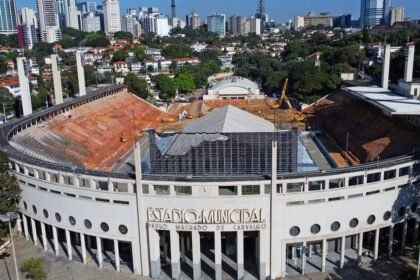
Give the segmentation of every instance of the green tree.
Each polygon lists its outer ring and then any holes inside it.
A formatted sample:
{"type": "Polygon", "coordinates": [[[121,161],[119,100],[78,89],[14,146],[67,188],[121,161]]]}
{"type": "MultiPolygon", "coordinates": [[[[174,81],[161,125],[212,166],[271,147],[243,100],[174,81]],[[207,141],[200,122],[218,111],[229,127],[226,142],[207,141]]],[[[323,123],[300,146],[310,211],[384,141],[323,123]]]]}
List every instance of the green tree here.
{"type": "Polygon", "coordinates": [[[169,46],[163,50],[162,51],[162,55],[166,58],[176,58],[191,57],[193,53],[193,51],[189,46],[181,44],[175,44],[169,46]]]}
{"type": "Polygon", "coordinates": [[[148,90],[148,85],[146,81],[147,80],[141,79],[136,75],[133,73],[128,73],[124,79],[124,83],[128,88],[129,91],[138,96],[144,99],[146,99],[150,94],[148,90]]]}
{"type": "Polygon", "coordinates": [[[129,56],[127,51],[125,50],[120,50],[116,51],[113,55],[112,60],[113,62],[120,61],[125,61],[128,57],[129,56]]]}
{"type": "MultiPolygon", "coordinates": [[[[10,162],[7,156],[4,152],[0,151],[0,210],[0,214],[4,214],[8,212],[14,212],[19,210],[17,204],[20,197],[21,190],[18,184],[16,177],[10,173],[10,168],[9,166],[10,162]]],[[[7,232],[7,225],[4,223],[0,225],[0,237],[5,235],[7,232]]]]}
{"type": "Polygon", "coordinates": [[[120,39],[127,40],[129,40],[127,41],[132,40],[133,36],[130,32],[119,31],[115,33],[114,36],[115,39],[120,39]]]}
{"type": "Polygon", "coordinates": [[[176,88],[175,88],[173,79],[163,74],[159,74],[153,79],[157,86],[160,91],[160,98],[167,101],[174,97],[175,97],[176,93],[176,88]]]}
{"type": "Polygon", "coordinates": [[[106,38],[105,34],[97,32],[98,33],[89,33],[86,37],[82,42],[82,44],[85,46],[96,47],[107,47],[110,45],[110,41],[106,38]]]}
{"type": "MultiPolygon", "coordinates": [[[[4,88],[0,88],[0,106],[5,106],[4,107],[4,111],[6,112],[6,115],[9,115],[14,113],[14,109],[15,101],[16,101],[12,94],[10,93],[8,89],[4,88]]],[[[3,108],[1,107],[0,108],[1,108],[0,112],[3,113],[3,108]]]]}
{"type": "Polygon", "coordinates": [[[182,93],[187,93],[192,91],[197,88],[196,87],[193,74],[192,74],[188,72],[184,72],[177,74],[174,80],[174,86],[182,93]]]}
{"type": "Polygon", "coordinates": [[[47,279],[47,274],[44,268],[45,264],[43,258],[31,258],[26,261],[25,261],[21,267],[21,272],[25,273],[25,277],[28,279],[39,280],[47,279]]]}

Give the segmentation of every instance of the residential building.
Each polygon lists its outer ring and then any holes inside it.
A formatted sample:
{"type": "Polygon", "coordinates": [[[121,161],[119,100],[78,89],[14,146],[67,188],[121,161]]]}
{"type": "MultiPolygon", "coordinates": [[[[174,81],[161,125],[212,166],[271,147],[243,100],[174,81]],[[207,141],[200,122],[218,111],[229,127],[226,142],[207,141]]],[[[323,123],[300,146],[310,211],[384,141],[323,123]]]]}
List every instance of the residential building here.
{"type": "Polygon", "coordinates": [[[360,28],[370,28],[381,24],[388,23],[389,18],[390,6],[390,0],[361,0],[360,23],[360,28]]]}
{"type": "Polygon", "coordinates": [[[64,0],[65,11],[66,19],[66,27],[70,27],[76,29],[80,29],[78,17],[78,10],[76,4],[76,0],[64,0]]]}
{"type": "Polygon", "coordinates": [[[118,73],[122,74],[126,74],[130,71],[128,65],[128,63],[124,61],[116,61],[118,62],[114,62],[113,67],[115,72],[118,73]]]}
{"type": "Polygon", "coordinates": [[[34,10],[27,7],[23,7],[19,12],[18,19],[18,24],[30,24],[35,26],[35,28],[38,28],[38,23],[36,15],[34,10]]]}
{"type": "Polygon", "coordinates": [[[34,45],[38,42],[37,29],[36,31],[35,25],[31,24],[24,24],[18,26],[18,38],[19,48],[21,48],[32,49],[34,45]]]}
{"type": "Polygon", "coordinates": [[[261,19],[257,18],[252,18],[254,19],[249,19],[250,25],[250,32],[259,35],[261,34],[261,19]]]}
{"type": "Polygon", "coordinates": [[[163,15],[159,15],[155,17],[156,27],[156,35],[161,36],[169,36],[169,32],[170,30],[167,17],[163,15]]]}
{"type": "Polygon", "coordinates": [[[79,11],[81,11],[83,13],[96,12],[97,10],[97,3],[94,1],[88,1],[86,2],[81,2],[76,4],[77,7],[79,11]]]}
{"type": "Polygon", "coordinates": [[[37,0],[38,20],[40,32],[41,41],[51,43],[55,42],[61,39],[62,37],[61,31],[58,20],[58,16],[57,9],[56,0],[37,0]]]}
{"type": "Polygon", "coordinates": [[[119,0],[104,0],[103,3],[104,21],[105,29],[105,34],[114,33],[122,30],[121,25],[120,7],[120,3],[119,0]]]}
{"type": "Polygon", "coordinates": [[[390,25],[392,25],[397,22],[401,22],[404,21],[405,13],[405,8],[403,7],[392,7],[390,10],[389,17],[390,17],[389,21],[390,25]]]}
{"type": "Polygon", "coordinates": [[[60,28],[64,28],[67,26],[66,13],[66,7],[65,2],[68,0],[56,0],[56,7],[58,18],[58,20],[60,28]]]}
{"type": "Polygon", "coordinates": [[[236,16],[234,15],[230,17],[228,23],[228,28],[230,32],[234,34],[238,34],[241,33],[241,28],[242,22],[246,20],[245,17],[241,16],[236,16]]]}
{"type": "Polygon", "coordinates": [[[126,14],[121,18],[122,20],[122,30],[126,32],[128,32],[132,34],[136,37],[141,35],[141,31],[139,34],[138,29],[138,28],[140,25],[139,20],[138,22],[137,11],[134,9],[128,9],[126,14]]]}
{"type": "Polygon", "coordinates": [[[0,0],[0,34],[7,35],[17,33],[17,17],[16,4],[16,0],[0,0]]]}
{"type": "Polygon", "coordinates": [[[226,25],[225,27],[226,18],[225,14],[219,14],[217,13],[213,15],[207,17],[208,31],[211,32],[217,33],[220,37],[224,37],[226,33],[226,25]]]}

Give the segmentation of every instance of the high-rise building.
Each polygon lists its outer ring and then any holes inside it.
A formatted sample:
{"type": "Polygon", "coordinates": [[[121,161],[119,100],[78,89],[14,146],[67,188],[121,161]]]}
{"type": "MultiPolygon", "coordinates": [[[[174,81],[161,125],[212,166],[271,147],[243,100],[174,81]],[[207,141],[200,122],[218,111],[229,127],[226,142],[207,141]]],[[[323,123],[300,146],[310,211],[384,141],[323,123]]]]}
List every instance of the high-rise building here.
{"type": "Polygon", "coordinates": [[[208,31],[211,32],[217,33],[220,37],[224,37],[226,33],[226,28],[225,24],[226,18],[225,14],[215,14],[207,17],[208,31]]]}
{"type": "Polygon", "coordinates": [[[23,7],[19,12],[18,19],[18,24],[22,24],[20,25],[27,24],[34,25],[36,29],[37,27],[38,29],[38,23],[36,15],[34,10],[27,7],[23,7]]]}
{"type": "Polygon", "coordinates": [[[389,21],[390,25],[392,25],[397,22],[400,22],[404,21],[405,13],[405,8],[403,7],[392,7],[390,10],[390,12],[389,17],[390,17],[389,21]]]}
{"type": "Polygon", "coordinates": [[[390,0],[361,0],[360,24],[360,28],[368,28],[376,26],[381,24],[388,23],[389,18],[390,6],[390,0]]]}
{"type": "Polygon", "coordinates": [[[58,20],[57,8],[56,4],[56,0],[37,0],[38,20],[38,24],[40,31],[41,41],[51,43],[55,42],[61,39],[62,36],[58,20]]]}
{"type": "Polygon", "coordinates": [[[121,23],[120,7],[120,3],[119,0],[104,0],[103,3],[104,22],[105,32],[106,34],[113,33],[117,32],[122,30],[121,23]]]}
{"type": "Polygon", "coordinates": [[[64,0],[65,13],[66,21],[66,27],[70,27],[76,29],[80,29],[78,18],[78,11],[75,0],[64,0]]]}
{"type": "Polygon", "coordinates": [[[303,27],[316,26],[321,25],[327,27],[332,27],[333,25],[333,20],[331,16],[327,13],[322,13],[319,15],[314,14],[316,13],[308,13],[308,15],[306,16],[299,16],[295,17],[294,22],[294,26],[295,30],[296,30],[303,27]]]}
{"type": "Polygon", "coordinates": [[[352,15],[350,14],[344,14],[340,16],[338,16],[333,18],[333,27],[350,27],[352,23],[352,15]]]}
{"type": "Polygon", "coordinates": [[[85,2],[81,2],[76,4],[77,7],[79,11],[81,11],[84,15],[84,13],[95,12],[97,11],[97,3],[93,1],[89,1],[85,2]]]}
{"type": "Polygon", "coordinates": [[[101,30],[100,17],[98,16],[93,12],[88,12],[90,13],[85,13],[82,17],[82,30],[85,32],[97,32],[101,30]]]}
{"type": "Polygon", "coordinates": [[[192,11],[188,18],[187,22],[188,26],[192,29],[198,29],[200,26],[200,19],[198,14],[192,11]]]}
{"type": "Polygon", "coordinates": [[[37,30],[34,24],[24,24],[18,26],[18,42],[19,48],[21,48],[32,49],[34,45],[38,42],[37,30]]]}
{"type": "Polygon", "coordinates": [[[64,28],[67,26],[66,19],[66,14],[65,1],[67,0],[56,0],[56,7],[58,16],[58,20],[60,28],[64,28]]]}
{"type": "Polygon", "coordinates": [[[230,32],[234,34],[238,34],[241,33],[241,25],[242,23],[245,19],[245,17],[241,16],[236,16],[234,15],[230,17],[228,23],[228,28],[230,32]]]}
{"type": "Polygon", "coordinates": [[[9,34],[17,33],[17,17],[16,4],[16,0],[0,0],[0,34],[8,35],[9,34]]]}
{"type": "Polygon", "coordinates": [[[169,27],[168,18],[164,15],[159,15],[155,17],[156,27],[156,35],[161,36],[168,36],[169,34],[170,29],[169,27]]]}
{"type": "Polygon", "coordinates": [[[255,33],[257,35],[261,35],[261,19],[257,18],[251,18],[253,19],[249,19],[250,23],[250,31],[251,33],[255,33]]]}
{"type": "Polygon", "coordinates": [[[136,37],[142,35],[138,33],[138,27],[139,23],[137,13],[138,12],[134,9],[128,9],[126,15],[122,16],[122,30],[126,32],[128,32],[132,34],[136,37]]]}

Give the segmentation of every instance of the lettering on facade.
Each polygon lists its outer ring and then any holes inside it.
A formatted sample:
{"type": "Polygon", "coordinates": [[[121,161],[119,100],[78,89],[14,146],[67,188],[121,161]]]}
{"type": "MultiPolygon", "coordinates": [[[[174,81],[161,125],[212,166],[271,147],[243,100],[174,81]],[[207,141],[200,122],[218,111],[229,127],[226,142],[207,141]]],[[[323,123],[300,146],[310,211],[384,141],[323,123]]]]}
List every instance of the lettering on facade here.
{"type": "Polygon", "coordinates": [[[154,208],[148,208],[147,211],[148,217],[148,221],[152,223],[165,223],[195,225],[204,225],[227,224],[252,224],[261,224],[266,222],[263,213],[263,209],[204,209],[200,210],[192,209],[176,209],[154,208]]]}

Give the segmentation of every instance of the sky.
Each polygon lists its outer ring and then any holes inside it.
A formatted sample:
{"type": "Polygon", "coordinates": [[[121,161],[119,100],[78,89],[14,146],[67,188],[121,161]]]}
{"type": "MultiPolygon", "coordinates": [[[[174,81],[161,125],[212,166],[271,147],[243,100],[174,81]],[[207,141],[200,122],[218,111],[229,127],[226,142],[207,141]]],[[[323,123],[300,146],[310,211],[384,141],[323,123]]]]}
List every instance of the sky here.
{"type": "MultiPolygon", "coordinates": [[[[334,15],[339,15],[345,13],[351,13],[354,19],[358,19],[360,12],[360,0],[265,0],[266,11],[271,19],[273,19],[277,22],[286,22],[298,15],[305,15],[311,11],[318,13],[326,11],[334,15]]],[[[199,14],[201,18],[205,18],[206,16],[216,12],[224,13],[228,16],[233,15],[250,16],[255,14],[258,0],[176,0],[177,10],[177,16],[183,20],[186,14],[193,10],[199,14]]],[[[121,12],[124,13],[127,8],[150,7],[158,7],[162,13],[170,15],[170,0],[143,0],[139,1],[127,0],[121,0],[121,12]]],[[[406,17],[415,18],[420,18],[420,0],[391,0],[393,6],[405,6],[406,17]]],[[[35,9],[36,0],[16,0],[18,9],[22,7],[30,7],[35,9]]],[[[103,1],[97,0],[98,4],[103,1]]]]}

